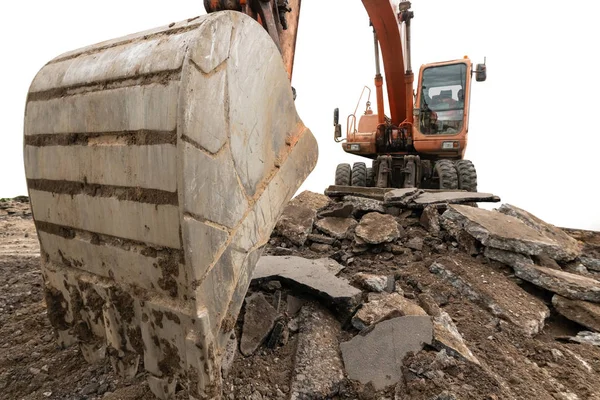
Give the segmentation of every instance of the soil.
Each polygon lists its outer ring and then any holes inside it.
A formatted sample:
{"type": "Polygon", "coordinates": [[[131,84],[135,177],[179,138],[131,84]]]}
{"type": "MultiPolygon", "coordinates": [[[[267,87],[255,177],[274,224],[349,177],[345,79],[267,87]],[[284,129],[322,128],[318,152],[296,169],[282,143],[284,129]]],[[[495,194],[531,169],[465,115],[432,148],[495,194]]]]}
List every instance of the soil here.
{"type": "MultiPolygon", "coordinates": [[[[377,394],[370,388],[344,379],[333,398],[338,399],[489,399],[600,399],[600,348],[584,344],[568,343],[559,339],[585,329],[552,312],[541,334],[529,338],[516,326],[492,314],[486,307],[470,300],[449,283],[428,270],[432,262],[437,261],[452,270],[452,263],[473,274],[484,266],[487,272],[481,278],[481,289],[494,285],[510,286],[501,296],[507,304],[514,299],[515,312],[525,311],[529,295],[551,308],[551,294],[526,284],[513,276],[510,269],[500,264],[466,254],[445,240],[432,238],[419,226],[417,217],[401,222],[407,232],[407,239],[417,237],[425,240],[421,251],[385,244],[363,253],[351,254],[349,241],[337,242],[329,253],[320,253],[304,248],[299,249],[275,236],[265,252],[280,252],[282,243],[290,254],[312,258],[330,256],[346,266],[339,276],[349,278],[358,272],[393,275],[408,298],[415,298],[424,291],[432,293],[437,304],[451,316],[470,349],[480,362],[480,366],[448,357],[430,347],[404,359],[404,382],[377,394]],[[451,393],[454,397],[440,397],[445,392],[451,393]],[[525,297],[517,295],[521,289],[525,297]]],[[[39,248],[28,202],[2,199],[0,207],[0,399],[105,399],[112,400],[153,399],[142,372],[127,382],[114,375],[108,360],[92,365],[86,363],[77,347],[58,348],[47,314],[42,277],[39,271],[39,248]]],[[[231,370],[224,380],[224,399],[288,399],[292,376],[297,334],[288,330],[273,349],[263,345],[250,358],[237,355],[231,370]]],[[[299,296],[283,283],[279,286],[252,285],[251,291],[262,291],[270,301],[276,302],[280,290],[281,298],[280,310],[286,310],[287,293],[299,296]]],[[[578,239],[591,241],[588,247],[592,254],[598,247],[600,235],[574,232],[578,239]]],[[[349,340],[357,332],[347,325],[339,333],[339,341],[349,340]]],[[[236,326],[238,340],[244,315],[242,310],[236,326]]],[[[177,399],[188,399],[184,389],[177,392],[177,399]]],[[[282,311],[282,318],[287,322],[294,317],[282,311]]]]}

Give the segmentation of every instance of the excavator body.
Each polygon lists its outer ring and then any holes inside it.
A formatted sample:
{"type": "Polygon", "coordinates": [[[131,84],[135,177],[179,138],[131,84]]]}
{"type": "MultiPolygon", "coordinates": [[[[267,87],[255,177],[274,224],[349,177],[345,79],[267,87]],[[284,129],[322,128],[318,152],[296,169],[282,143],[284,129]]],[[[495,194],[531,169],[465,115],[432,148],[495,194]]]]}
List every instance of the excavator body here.
{"type": "MultiPolygon", "coordinates": [[[[374,32],[375,59],[376,71],[375,82],[378,114],[373,113],[370,104],[370,88],[364,114],[357,120],[357,109],[347,117],[346,137],[342,139],[338,109],[334,113],[334,139],[342,144],[344,152],[365,157],[373,160],[369,169],[364,162],[338,164],[336,171],[335,184],[339,186],[412,187],[477,191],[477,176],[473,163],[464,159],[467,146],[471,86],[473,75],[479,82],[486,79],[486,64],[474,65],[468,58],[422,65],[419,72],[416,94],[413,90],[413,73],[411,67],[410,32],[411,22],[414,16],[410,2],[404,0],[398,4],[388,1],[365,0],[364,3],[377,4],[377,12],[369,12],[374,32]],[[389,104],[390,116],[386,116],[379,62],[380,49],[384,65],[389,104]]],[[[363,89],[359,103],[364,95],[363,89]]]]}

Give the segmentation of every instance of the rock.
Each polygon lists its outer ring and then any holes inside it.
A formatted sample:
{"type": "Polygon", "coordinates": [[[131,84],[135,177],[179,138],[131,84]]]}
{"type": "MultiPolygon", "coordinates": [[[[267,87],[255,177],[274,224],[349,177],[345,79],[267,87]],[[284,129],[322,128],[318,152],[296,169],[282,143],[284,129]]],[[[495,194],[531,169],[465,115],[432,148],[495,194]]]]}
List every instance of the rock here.
{"type": "Polygon", "coordinates": [[[391,293],[394,289],[394,283],[395,281],[393,276],[388,276],[378,275],[363,273],[357,273],[352,278],[353,282],[364,289],[374,292],[389,292],[391,293]]]}
{"type": "Polygon", "coordinates": [[[299,314],[300,326],[290,389],[292,399],[300,400],[307,399],[322,399],[331,398],[336,395],[340,385],[344,378],[344,369],[340,355],[338,351],[339,344],[337,336],[341,329],[338,321],[330,314],[313,303],[305,305],[299,314]]]}
{"type": "Polygon", "coordinates": [[[288,316],[293,316],[298,313],[298,312],[302,307],[305,303],[305,301],[296,297],[289,295],[288,295],[286,300],[287,304],[287,312],[288,316]]]}
{"type": "Polygon", "coordinates": [[[413,237],[404,244],[408,248],[419,251],[422,251],[423,247],[424,241],[422,238],[418,237],[413,237]]]}
{"type": "Polygon", "coordinates": [[[273,328],[277,315],[276,309],[267,301],[262,293],[256,293],[245,299],[246,303],[242,334],[240,344],[240,352],[246,356],[250,356],[265,340],[273,328]]]}
{"type": "Polygon", "coordinates": [[[552,304],[559,313],[568,319],[577,323],[593,331],[600,332],[600,305],[578,300],[571,300],[555,294],[552,299],[552,304]]]}
{"type": "Polygon", "coordinates": [[[346,218],[350,217],[353,213],[355,209],[353,204],[349,203],[337,203],[330,209],[321,211],[319,214],[320,218],[330,217],[341,218],[346,218]]]}
{"type": "Polygon", "coordinates": [[[285,256],[292,255],[293,253],[292,249],[281,247],[275,247],[271,252],[273,255],[278,256],[285,256]]]}
{"type": "Polygon", "coordinates": [[[562,269],[558,263],[556,261],[549,257],[544,254],[539,254],[541,255],[533,256],[534,261],[539,265],[548,268],[557,270],[561,270],[562,269]]]}
{"type": "Polygon", "coordinates": [[[512,216],[520,220],[543,235],[553,240],[562,247],[567,256],[564,260],[571,260],[580,255],[582,248],[581,244],[575,239],[559,228],[547,223],[530,213],[524,210],[509,204],[504,204],[497,210],[501,213],[512,216]]]}
{"type": "Polygon", "coordinates": [[[343,320],[353,313],[360,301],[361,291],[353,287],[345,280],[338,278],[333,274],[319,260],[310,260],[299,257],[286,257],[264,256],[259,259],[252,280],[269,279],[275,278],[296,286],[299,290],[318,296],[323,299],[339,314],[339,318],[343,320]]]}
{"type": "Polygon", "coordinates": [[[570,341],[582,344],[588,344],[596,346],[600,346],[600,333],[594,332],[584,331],[582,331],[578,333],[576,337],[573,337],[569,338],[570,341]]]}
{"type": "Polygon", "coordinates": [[[317,259],[311,260],[311,262],[324,267],[332,274],[335,275],[339,274],[345,267],[334,260],[330,258],[319,258],[321,259],[317,259]]]}
{"type": "Polygon", "coordinates": [[[515,217],[494,211],[459,205],[448,207],[447,211],[442,215],[442,220],[450,220],[450,224],[467,232],[483,244],[488,247],[510,251],[527,255],[534,255],[545,254],[558,261],[569,261],[578,256],[580,252],[575,252],[570,248],[564,248],[563,243],[546,236],[515,217]]]}
{"type": "Polygon", "coordinates": [[[93,382],[88,384],[83,387],[80,393],[84,395],[90,395],[97,392],[99,385],[97,382],[93,382]]]}
{"type": "Polygon", "coordinates": [[[332,202],[330,198],[324,195],[308,191],[304,191],[292,199],[288,204],[298,206],[306,207],[317,212],[327,207],[332,202]]]}
{"type": "Polygon", "coordinates": [[[320,243],[324,244],[333,245],[336,241],[336,239],[331,237],[319,234],[312,234],[312,233],[308,235],[308,240],[312,242],[320,243]]]}
{"type": "Polygon", "coordinates": [[[306,207],[287,204],[281,216],[276,225],[275,230],[277,234],[284,237],[297,246],[303,246],[307,239],[309,233],[312,231],[314,222],[316,217],[316,211],[306,207]]]}
{"type": "Polygon", "coordinates": [[[448,354],[463,361],[471,362],[475,364],[480,365],[478,360],[467,346],[462,336],[459,332],[456,326],[447,312],[441,311],[438,315],[433,317],[433,335],[432,346],[438,350],[446,350],[448,354]]]}
{"type": "Polygon", "coordinates": [[[228,342],[225,348],[225,351],[222,358],[221,365],[222,377],[226,378],[231,370],[237,354],[238,348],[237,350],[238,345],[236,336],[235,331],[232,331],[228,342]]]}
{"type": "Polygon", "coordinates": [[[353,317],[351,322],[354,327],[359,330],[363,330],[369,326],[377,323],[382,320],[392,317],[407,316],[427,316],[427,314],[421,307],[397,293],[393,293],[388,295],[384,295],[372,300],[370,296],[369,302],[364,304],[353,317]]]}
{"type": "Polygon", "coordinates": [[[517,277],[550,291],[570,299],[577,300],[592,301],[590,302],[600,303],[600,281],[591,278],[562,271],[555,270],[526,263],[518,262],[512,266],[517,277]]]}
{"type": "Polygon", "coordinates": [[[387,205],[401,204],[405,204],[405,200],[421,192],[416,188],[402,188],[400,189],[394,189],[385,193],[384,198],[384,203],[387,205]]]}
{"type": "Polygon", "coordinates": [[[423,208],[429,205],[456,204],[466,204],[480,202],[499,202],[500,198],[499,197],[489,193],[455,191],[435,191],[429,192],[425,191],[414,198],[409,198],[403,204],[410,208],[423,208]]]}
{"type": "Polygon", "coordinates": [[[372,212],[363,216],[355,231],[356,235],[367,243],[372,244],[378,244],[391,242],[400,237],[400,229],[398,224],[393,216],[385,214],[381,214],[376,212],[372,212]]]}
{"type": "Polygon", "coordinates": [[[332,251],[333,249],[331,245],[319,243],[312,243],[310,247],[311,250],[318,253],[326,253],[332,251]]]}
{"type": "Polygon", "coordinates": [[[453,393],[446,391],[444,391],[438,395],[431,400],[457,400],[457,398],[453,393]]]}
{"type": "Polygon", "coordinates": [[[382,201],[363,197],[351,196],[345,196],[344,201],[351,203],[354,207],[354,214],[357,215],[361,213],[377,212],[382,213],[387,213],[385,209],[382,201]]]}
{"type": "Polygon", "coordinates": [[[340,346],[348,378],[359,381],[363,384],[371,383],[375,390],[381,390],[388,386],[395,384],[402,378],[402,361],[408,352],[419,352],[425,344],[431,344],[433,331],[431,318],[423,316],[404,316],[381,322],[375,325],[373,329],[363,335],[358,335],[349,341],[340,344],[340,346]]]}
{"type": "Polygon", "coordinates": [[[339,239],[344,239],[350,237],[350,231],[358,224],[355,220],[351,218],[342,218],[328,217],[318,220],[315,224],[316,228],[322,232],[334,238],[339,239]]]}
{"type": "Polygon", "coordinates": [[[439,214],[438,209],[434,206],[426,206],[423,211],[420,218],[420,223],[430,234],[434,236],[438,236],[441,230],[439,218],[439,214]]]}
{"type": "Polygon", "coordinates": [[[275,324],[267,341],[266,344],[268,348],[272,349],[278,346],[280,342],[286,335],[286,331],[287,327],[284,321],[278,320],[275,324]]]}
{"type": "MultiPolygon", "coordinates": [[[[531,337],[537,334],[543,329],[546,318],[550,316],[550,310],[541,300],[521,289],[517,284],[507,277],[501,274],[494,274],[487,266],[473,263],[466,267],[459,263],[449,261],[445,263],[435,262],[430,265],[429,271],[436,274],[455,288],[464,296],[473,302],[490,311],[493,315],[511,323],[519,329],[527,336],[531,337]]],[[[421,305],[431,314],[430,306],[426,306],[420,295],[421,305]]],[[[435,303],[429,300],[428,304],[435,303]]]]}
{"type": "Polygon", "coordinates": [[[589,270],[600,272],[600,259],[598,259],[587,257],[582,256],[580,259],[581,263],[589,270]]]}

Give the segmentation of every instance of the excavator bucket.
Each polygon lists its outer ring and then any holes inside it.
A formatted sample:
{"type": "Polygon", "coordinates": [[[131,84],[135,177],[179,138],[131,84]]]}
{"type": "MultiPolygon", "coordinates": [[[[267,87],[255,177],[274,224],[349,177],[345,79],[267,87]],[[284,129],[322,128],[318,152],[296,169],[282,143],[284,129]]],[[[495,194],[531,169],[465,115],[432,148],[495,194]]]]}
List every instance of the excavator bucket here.
{"type": "Polygon", "coordinates": [[[24,148],[27,182],[40,245],[48,315],[62,346],[77,344],[89,363],[108,356],[115,370],[125,377],[134,376],[143,362],[151,389],[161,399],[172,397],[177,383],[187,388],[192,399],[219,398],[221,390],[221,359],[240,309],[256,263],[281,211],[316,164],[317,142],[296,113],[290,83],[279,52],[270,37],[258,23],[242,13],[220,12],[80,49],[57,57],[41,69],[30,86],[25,113],[24,148]]]}

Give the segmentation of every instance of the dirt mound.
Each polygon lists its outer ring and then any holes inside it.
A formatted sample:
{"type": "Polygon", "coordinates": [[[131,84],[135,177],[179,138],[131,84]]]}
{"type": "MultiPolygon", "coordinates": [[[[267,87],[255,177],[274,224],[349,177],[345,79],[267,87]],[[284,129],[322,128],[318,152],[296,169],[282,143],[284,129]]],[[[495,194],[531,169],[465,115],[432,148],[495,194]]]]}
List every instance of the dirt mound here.
{"type": "MultiPolygon", "coordinates": [[[[514,229],[508,238],[485,223],[487,218],[503,218],[507,214],[440,206],[423,210],[386,206],[383,201],[352,203],[341,198],[336,202],[301,202],[289,209],[301,216],[308,215],[297,207],[308,207],[315,215],[313,227],[303,231],[304,245],[298,246],[297,236],[290,239],[278,234],[298,235],[293,229],[279,229],[263,253],[272,257],[267,266],[285,265],[278,274],[265,273],[253,281],[247,296],[260,295],[276,318],[268,335],[247,333],[261,342],[248,357],[238,351],[244,332],[262,328],[256,313],[246,313],[244,306],[235,327],[236,337],[228,357],[233,362],[225,367],[224,398],[229,399],[505,399],[600,399],[600,347],[570,339],[594,326],[596,305],[577,299],[588,287],[569,285],[559,298],[539,276],[529,282],[527,273],[519,277],[519,268],[534,268],[547,276],[579,277],[592,286],[600,277],[594,267],[598,259],[598,235],[591,232],[563,230],[578,241],[580,251],[572,260],[573,242],[568,253],[562,252],[547,235],[538,237],[530,230],[527,243],[515,242],[514,229]],[[360,362],[372,362],[382,374],[367,382],[365,377],[348,377],[357,359],[342,353],[342,348],[365,353],[360,362]],[[319,222],[326,218],[345,218],[349,221],[335,221],[345,229],[342,235],[328,234],[319,222]],[[355,233],[364,217],[376,211],[394,218],[367,218],[359,236],[355,233]],[[540,247],[553,249],[557,259],[536,252],[540,247]],[[576,322],[579,309],[585,309],[585,327],[576,322]],[[404,346],[406,328],[411,330],[411,344],[404,346]],[[414,335],[430,334],[432,338],[414,341],[414,335]],[[384,340],[372,340],[385,331],[384,340]],[[422,318],[431,318],[431,324],[423,324],[422,318]],[[502,263],[487,256],[502,257],[502,263]],[[377,230],[375,223],[388,224],[377,230]],[[300,263],[301,258],[315,261],[300,263]],[[372,352],[382,351],[380,358],[372,352]]],[[[139,399],[152,398],[142,373],[127,382],[113,376],[108,360],[89,366],[76,347],[58,349],[47,315],[35,231],[27,204],[8,201],[5,210],[24,206],[17,212],[0,215],[0,331],[0,399],[139,399]]],[[[186,387],[180,386],[176,398],[188,398],[186,387]]],[[[283,217],[292,226],[294,214],[283,217]]]]}

